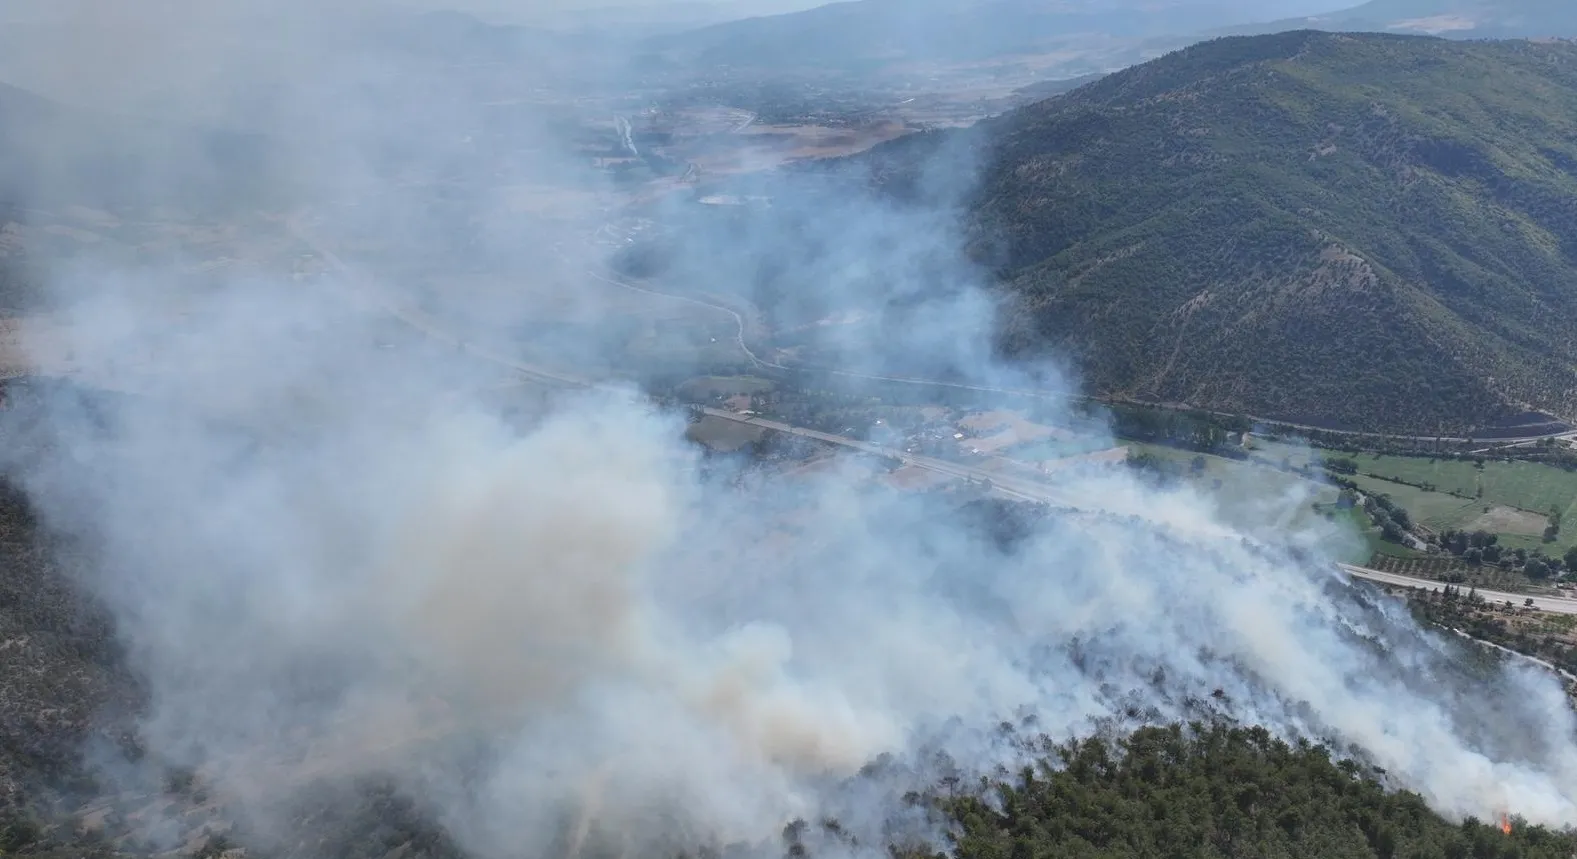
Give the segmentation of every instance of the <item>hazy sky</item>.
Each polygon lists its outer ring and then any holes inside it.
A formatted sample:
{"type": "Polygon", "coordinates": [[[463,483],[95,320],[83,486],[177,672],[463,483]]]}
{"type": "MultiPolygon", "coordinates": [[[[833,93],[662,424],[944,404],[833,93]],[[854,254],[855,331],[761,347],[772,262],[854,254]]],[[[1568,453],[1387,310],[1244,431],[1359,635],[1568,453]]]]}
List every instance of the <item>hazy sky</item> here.
{"type": "MultiPolygon", "coordinates": [[[[821,5],[820,0],[530,0],[526,3],[521,0],[355,0],[366,3],[426,10],[455,9],[498,21],[523,20],[566,11],[585,11],[605,8],[679,11],[692,9],[698,11],[710,8],[730,11],[741,16],[779,12],[821,5]]],[[[102,0],[7,0],[0,9],[0,21],[18,21],[69,16],[80,10],[103,8],[102,0]]],[[[165,7],[176,5],[168,0],[154,0],[138,5],[165,7]]],[[[228,2],[218,2],[214,6],[234,5],[228,2]]],[[[345,0],[340,0],[335,5],[346,6],[345,0]]]]}
{"type": "MultiPolygon", "coordinates": [[[[823,5],[822,0],[352,0],[356,2],[423,9],[457,9],[498,21],[523,20],[566,12],[611,9],[700,13],[711,10],[718,14],[745,16],[783,12],[823,5]]],[[[72,14],[72,10],[102,8],[103,0],[8,0],[0,12],[0,20],[19,20],[72,14]]],[[[1360,0],[1284,0],[1271,3],[1243,0],[1245,19],[1261,19],[1268,7],[1280,15],[1285,7],[1287,14],[1315,14],[1359,5],[1360,0]]],[[[138,6],[172,6],[171,0],[150,0],[138,6]]],[[[210,5],[223,6],[232,4],[222,0],[210,5]]],[[[917,8],[930,0],[914,0],[917,8]]],[[[348,0],[340,0],[336,5],[345,6],[348,0]]]]}
{"type": "MultiPolygon", "coordinates": [[[[588,11],[601,9],[695,11],[710,9],[719,15],[743,17],[766,14],[773,14],[826,5],[827,0],[533,0],[529,3],[510,0],[403,0],[412,5],[462,9],[496,20],[517,19],[568,11],[588,11]]],[[[1358,6],[1363,0],[1242,0],[1243,20],[1260,20],[1272,17],[1317,14],[1358,6]]],[[[935,0],[911,0],[913,6],[918,9],[935,0]]],[[[1114,0],[1121,5],[1141,5],[1133,0],[1114,0]]],[[[1184,5],[1192,0],[1176,0],[1176,5],[1184,5]]],[[[1096,7],[1106,3],[1093,3],[1096,7]]]]}

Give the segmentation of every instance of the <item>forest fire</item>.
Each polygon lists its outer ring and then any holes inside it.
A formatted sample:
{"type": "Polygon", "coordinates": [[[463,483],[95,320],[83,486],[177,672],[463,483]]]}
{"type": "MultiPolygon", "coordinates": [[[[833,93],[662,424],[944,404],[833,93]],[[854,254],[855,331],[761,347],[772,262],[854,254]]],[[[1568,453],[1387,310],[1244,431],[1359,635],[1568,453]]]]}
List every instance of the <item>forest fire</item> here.
{"type": "Polygon", "coordinates": [[[1507,835],[1510,835],[1512,831],[1512,826],[1509,817],[1505,812],[1500,815],[1500,828],[1503,833],[1507,835]]]}

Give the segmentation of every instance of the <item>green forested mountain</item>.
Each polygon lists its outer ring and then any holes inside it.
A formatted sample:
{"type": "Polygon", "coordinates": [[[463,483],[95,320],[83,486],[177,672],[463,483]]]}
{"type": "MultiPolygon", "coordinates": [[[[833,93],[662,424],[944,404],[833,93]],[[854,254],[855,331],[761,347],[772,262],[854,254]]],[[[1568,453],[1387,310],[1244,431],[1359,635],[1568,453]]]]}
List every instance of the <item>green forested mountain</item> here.
{"type": "MultiPolygon", "coordinates": [[[[998,269],[1012,300],[1003,342],[1017,356],[1049,351],[1072,355],[1094,392],[1347,427],[1422,432],[1481,429],[1532,407],[1571,419],[1577,412],[1577,47],[1565,42],[1467,42],[1418,37],[1303,31],[1202,43],[983,124],[972,133],[987,166],[969,216],[975,253],[998,269]]],[[[928,147],[911,139],[893,152],[928,147]]]]}
{"type": "Polygon", "coordinates": [[[1574,849],[1573,836],[1521,825],[1513,816],[1511,834],[1500,832],[1501,821],[1468,820],[1455,826],[1432,812],[1416,794],[1386,791],[1370,772],[1353,761],[1336,761],[1324,747],[1285,744],[1260,729],[1217,726],[1143,728],[1113,744],[1092,738],[1058,747],[1059,768],[1030,766],[997,786],[992,804],[973,796],[941,800],[955,828],[958,859],[1009,859],[1013,857],[1297,857],[1304,859],[1379,857],[1564,857],[1574,849]]]}

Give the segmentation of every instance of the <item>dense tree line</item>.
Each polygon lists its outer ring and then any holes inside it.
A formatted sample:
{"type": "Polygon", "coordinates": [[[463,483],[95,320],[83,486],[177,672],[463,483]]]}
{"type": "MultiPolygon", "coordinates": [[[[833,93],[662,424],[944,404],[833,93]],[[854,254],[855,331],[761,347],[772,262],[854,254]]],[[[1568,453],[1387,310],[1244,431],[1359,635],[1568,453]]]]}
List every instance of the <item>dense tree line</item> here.
{"type": "MultiPolygon", "coordinates": [[[[1560,557],[1548,557],[1542,549],[1508,548],[1500,545],[1498,535],[1479,530],[1471,531],[1447,529],[1437,534],[1436,543],[1443,551],[1460,558],[1470,566],[1497,566],[1504,569],[1521,570],[1528,578],[1536,581],[1556,577],[1577,569],[1577,547],[1570,548],[1560,557]]],[[[1552,525],[1547,527],[1545,536],[1549,537],[1551,528],[1558,529],[1558,515],[1552,515],[1552,525]]]]}
{"type": "Polygon", "coordinates": [[[1364,507],[1374,525],[1380,529],[1383,537],[1388,541],[1400,543],[1413,527],[1412,516],[1405,508],[1384,494],[1369,494],[1364,496],[1364,507]]]}
{"type": "Polygon", "coordinates": [[[1374,857],[1483,857],[1569,857],[1577,845],[1572,835],[1523,824],[1513,817],[1511,834],[1502,833],[1499,820],[1451,822],[1437,815],[1414,793],[1386,789],[1382,772],[1335,756],[1325,747],[1304,742],[1287,743],[1262,728],[1215,723],[1142,728],[1122,738],[1092,737],[1053,746],[1044,758],[966,794],[937,793],[932,800],[952,825],[958,859],[1031,859],[1035,857],[1294,857],[1312,859],[1374,857]]]}
{"type": "Polygon", "coordinates": [[[1237,459],[1246,459],[1248,455],[1242,446],[1242,434],[1251,428],[1250,422],[1242,417],[1221,416],[1195,411],[1188,412],[1129,405],[1113,405],[1109,410],[1111,432],[1121,438],[1146,442],[1237,459]]]}

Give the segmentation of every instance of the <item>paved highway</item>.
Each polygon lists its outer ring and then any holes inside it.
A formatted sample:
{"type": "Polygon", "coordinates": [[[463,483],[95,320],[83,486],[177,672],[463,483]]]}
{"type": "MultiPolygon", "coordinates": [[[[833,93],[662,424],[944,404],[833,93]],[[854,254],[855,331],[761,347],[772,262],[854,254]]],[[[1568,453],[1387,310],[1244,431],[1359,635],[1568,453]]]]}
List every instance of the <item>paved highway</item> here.
{"type": "MultiPolygon", "coordinates": [[[[1437,590],[1444,585],[1440,582],[1397,575],[1349,565],[1339,564],[1340,568],[1354,577],[1388,585],[1437,590]]],[[[1577,683],[1577,676],[1547,661],[1513,650],[1502,645],[1473,636],[1459,629],[1451,629],[1455,634],[1500,651],[1511,657],[1533,663],[1558,675],[1570,684],[1577,683]]],[[[1533,604],[1531,608],[1544,612],[1562,614],[1577,614],[1577,599],[1541,597],[1531,597],[1533,604]]],[[[1530,598],[1526,595],[1482,590],[1476,590],[1477,595],[1493,603],[1509,602],[1515,607],[1523,607],[1530,598]]]]}
{"type": "Polygon", "coordinates": [[[1076,506],[1070,498],[1056,487],[1036,480],[996,473],[931,457],[917,455],[872,443],[758,417],[707,407],[699,410],[709,416],[838,445],[873,455],[887,457],[922,469],[978,482],[989,482],[998,493],[1021,500],[1070,507],[1076,506]]]}
{"type": "MultiPolygon", "coordinates": [[[[1510,602],[1515,606],[1522,607],[1530,597],[1533,601],[1532,608],[1545,612],[1564,614],[1577,614],[1577,599],[1561,597],[1546,597],[1478,589],[1477,595],[1491,602],[1498,603],[1510,602]]],[[[1387,585],[1437,590],[1445,586],[1443,582],[1405,576],[1339,563],[1340,568],[1352,576],[1387,585]]]]}

